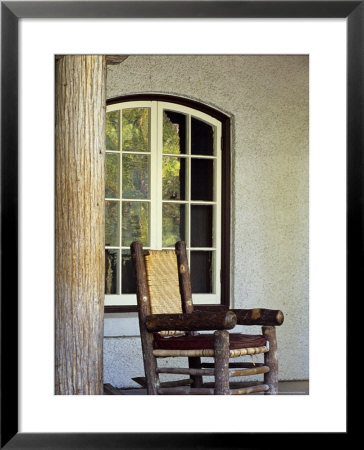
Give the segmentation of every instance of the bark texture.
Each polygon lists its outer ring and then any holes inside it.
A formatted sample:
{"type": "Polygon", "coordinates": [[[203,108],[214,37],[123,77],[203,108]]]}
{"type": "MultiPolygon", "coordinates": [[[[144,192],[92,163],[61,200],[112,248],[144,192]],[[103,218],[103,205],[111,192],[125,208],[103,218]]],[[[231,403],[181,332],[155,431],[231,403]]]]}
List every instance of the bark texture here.
{"type": "Polygon", "coordinates": [[[56,62],[56,216],[56,311],[55,316],[56,342],[55,393],[63,395],[103,395],[103,319],[104,297],[104,173],[105,143],[106,65],[104,56],[86,55],[66,55],[56,62]]]}
{"type": "Polygon", "coordinates": [[[269,343],[269,352],[264,354],[264,364],[270,368],[270,371],[264,374],[264,383],[269,386],[269,390],[264,394],[269,395],[273,395],[278,394],[278,351],[276,335],[276,329],[272,326],[267,327],[262,327],[262,331],[264,336],[269,343]]]}
{"type": "Polygon", "coordinates": [[[276,326],[280,326],[284,320],[284,316],[281,310],[277,310],[263,309],[258,308],[254,309],[231,309],[236,314],[237,318],[237,324],[242,325],[253,325],[276,326]]]}
{"type": "Polygon", "coordinates": [[[236,324],[236,317],[234,313],[230,311],[223,311],[221,312],[198,312],[187,314],[154,314],[146,316],[146,327],[149,332],[157,332],[167,330],[196,331],[203,330],[226,330],[234,328],[236,324]]]}
{"type": "Polygon", "coordinates": [[[230,391],[229,386],[229,333],[223,329],[223,331],[219,330],[214,333],[215,360],[215,384],[214,395],[229,395],[230,391]]]}
{"type": "Polygon", "coordinates": [[[139,324],[143,355],[144,367],[147,384],[147,391],[148,395],[157,395],[160,384],[159,376],[156,372],[157,366],[157,361],[153,353],[153,334],[148,332],[145,322],[145,318],[151,313],[149,292],[147,282],[147,275],[142,245],[138,242],[133,242],[131,245],[131,253],[133,261],[136,278],[137,294],[138,310],[139,324]]]}

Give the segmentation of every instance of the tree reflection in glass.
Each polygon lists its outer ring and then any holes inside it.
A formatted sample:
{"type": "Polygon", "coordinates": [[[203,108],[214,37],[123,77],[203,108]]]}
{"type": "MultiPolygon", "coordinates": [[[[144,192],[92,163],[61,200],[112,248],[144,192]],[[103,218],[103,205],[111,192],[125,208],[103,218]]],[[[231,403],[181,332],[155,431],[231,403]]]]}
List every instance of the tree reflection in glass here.
{"type": "Polygon", "coordinates": [[[129,109],[124,109],[122,113],[122,151],[143,152],[150,152],[150,117],[149,108],[131,108],[129,109]]]}
{"type": "Polygon", "coordinates": [[[118,201],[105,201],[105,246],[119,246],[119,215],[120,217],[119,211],[120,205],[118,201]]]}
{"type": "Polygon", "coordinates": [[[120,111],[113,111],[106,114],[106,150],[119,150],[119,144],[120,122],[120,111]]]}
{"type": "Polygon", "coordinates": [[[105,294],[116,294],[118,289],[118,276],[119,254],[119,250],[107,249],[105,252],[105,294]]]}
{"type": "Polygon", "coordinates": [[[105,198],[119,198],[120,196],[120,158],[119,154],[110,153],[106,153],[105,164],[105,198]]]}
{"type": "Polygon", "coordinates": [[[185,205],[169,203],[163,204],[162,223],[162,245],[165,247],[173,247],[177,241],[185,240],[185,205]]]}
{"type": "Polygon", "coordinates": [[[186,115],[179,113],[165,110],[163,113],[163,153],[176,154],[186,154],[186,115]]]}
{"type": "Polygon", "coordinates": [[[149,156],[145,155],[131,154],[124,154],[122,161],[122,186],[123,198],[128,199],[145,199],[149,198],[149,156]]]}
{"type": "Polygon", "coordinates": [[[140,241],[145,246],[149,246],[149,202],[122,202],[122,246],[129,247],[133,241],[140,241]]]}
{"type": "Polygon", "coordinates": [[[162,182],[163,200],[185,200],[185,158],[174,157],[164,156],[162,166],[162,182]]]}

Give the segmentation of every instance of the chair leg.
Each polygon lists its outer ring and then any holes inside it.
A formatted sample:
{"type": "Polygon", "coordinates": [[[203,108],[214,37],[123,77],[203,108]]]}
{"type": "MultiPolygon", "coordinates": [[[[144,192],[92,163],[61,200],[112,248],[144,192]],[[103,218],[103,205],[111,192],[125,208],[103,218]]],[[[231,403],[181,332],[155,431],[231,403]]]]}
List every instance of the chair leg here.
{"type": "MultiPolygon", "coordinates": [[[[188,358],[189,368],[201,369],[201,358],[199,357],[190,357],[188,358]]],[[[190,377],[193,381],[191,388],[199,388],[203,386],[203,380],[202,376],[198,375],[194,375],[190,377]]]]}
{"type": "Polygon", "coordinates": [[[156,371],[157,367],[157,360],[153,353],[153,335],[145,333],[142,337],[142,346],[144,365],[146,379],[147,385],[147,395],[157,395],[160,383],[159,379],[159,375],[156,371]]]}
{"type": "Polygon", "coordinates": [[[264,374],[264,383],[269,386],[269,390],[265,392],[265,395],[273,395],[278,394],[278,354],[277,347],[276,330],[274,326],[269,326],[267,327],[262,327],[262,331],[269,344],[269,352],[264,353],[264,364],[270,368],[270,371],[264,374]]]}
{"type": "Polygon", "coordinates": [[[224,330],[219,330],[214,332],[214,341],[215,363],[215,384],[214,395],[230,395],[229,382],[229,333],[224,330]]]}

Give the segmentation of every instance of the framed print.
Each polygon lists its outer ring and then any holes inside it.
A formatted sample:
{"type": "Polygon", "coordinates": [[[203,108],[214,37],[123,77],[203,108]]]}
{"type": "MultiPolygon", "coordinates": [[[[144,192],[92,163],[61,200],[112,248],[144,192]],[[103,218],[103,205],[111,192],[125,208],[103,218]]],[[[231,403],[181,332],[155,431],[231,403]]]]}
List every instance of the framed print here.
{"type": "MultiPolygon", "coordinates": [[[[363,114],[363,2],[331,1],[255,1],[211,1],[15,2],[1,2],[1,269],[1,448],[145,448],[239,448],[259,444],[282,433],[336,432],[347,437],[346,418],[345,356],[346,316],[349,301],[362,296],[363,246],[362,118],[363,114]],[[252,420],[272,397],[248,397],[220,398],[215,403],[205,398],[197,405],[195,396],[180,396],[156,401],[153,397],[55,396],[53,372],[54,330],[53,316],[54,260],[54,174],[54,55],[73,54],[189,55],[197,53],[223,56],[227,54],[276,55],[310,57],[310,228],[310,325],[315,331],[310,338],[310,379],[312,370],[312,393],[297,400],[292,397],[270,401],[272,419],[262,427],[252,420]],[[322,411],[333,411],[333,396],[339,410],[331,425],[322,416],[322,424],[316,423],[321,409],[311,410],[321,402],[322,411]],[[328,365],[333,356],[332,341],[337,342],[336,351],[341,362],[337,370],[337,392],[328,365]],[[321,44],[320,26],[325,28],[327,49],[321,44]],[[181,406],[172,414],[167,413],[178,401],[181,406]],[[238,425],[246,414],[246,427],[238,425]],[[321,162],[316,167],[317,153],[321,154],[321,162]],[[298,29],[300,41],[292,39],[298,29]],[[315,107],[325,102],[326,110],[315,107]],[[152,416],[148,423],[144,418],[146,414],[152,416]]],[[[150,80],[154,74],[137,64],[130,69],[135,73],[135,84],[142,76],[150,80]]],[[[143,89],[150,97],[142,99],[144,108],[158,96],[151,81],[143,89]]],[[[122,237],[115,246],[111,236],[108,250],[123,253],[122,237]]],[[[128,87],[128,105],[136,101],[132,79],[128,87]]],[[[109,159],[122,157],[110,146],[109,159]]],[[[142,159],[132,148],[129,161],[142,159]]],[[[202,205],[202,211],[210,211],[209,196],[202,205]]],[[[110,112],[118,110],[115,101],[107,103],[110,112]]],[[[175,111],[186,113],[188,106],[179,104],[175,111]]],[[[119,98],[118,89],[110,88],[111,97],[119,98]]],[[[188,83],[188,74],[181,71],[181,81],[188,83]]],[[[114,328],[111,322],[106,331],[112,338],[114,328]]],[[[108,201],[116,203],[111,189],[108,201]]],[[[161,109],[166,98],[158,97],[161,109]]],[[[166,68],[165,86],[170,82],[166,68]]],[[[278,71],[278,76],[284,79],[284,71],[278,71]]],[[[130,337],[136,333],[130,325],[130,337]]],[[[124,311],[133,315],[135,308],[124,311]]],[[[160,65],[169,63],[160,58],[160,65]]]]}

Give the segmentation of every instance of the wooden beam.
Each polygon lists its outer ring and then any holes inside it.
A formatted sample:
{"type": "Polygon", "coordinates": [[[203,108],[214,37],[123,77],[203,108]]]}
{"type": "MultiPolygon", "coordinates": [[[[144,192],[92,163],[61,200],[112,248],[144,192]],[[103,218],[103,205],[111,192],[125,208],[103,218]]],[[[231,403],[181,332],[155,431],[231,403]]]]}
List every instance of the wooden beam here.
{"type": "Polygon", "coordinates": [[[222,329],[226,330],[234,327],[236,323],[236,317],[234,313],[230,311],[221,311],[217,312],[194,312],[190,314],[154,314],[146,317],[146,327],[149,332],[155,332],[167,330],[179,330],[183,331],[206,330],[217,330],[222,329]]]}
{"type": "Polygon", "coordinates": [[[192,294],[190,278],[189,268],[187,256],[186,251],[186,246],[184,241],[180,241],[175,244],[175,246],[178,264],[178,272],[180,289],[182,302],[183,312],[186,313],[192,313],[194,309],[192,299],[192,294]]]}
{"type": "MultiPolygon", "coordinates": [[[[114,65],[119,64],[129,57],[129,55],[105,55],[106,59],[106,64],[109,65],[114,65]]],[[[65,55],[55,55],[55,58],[56,62],[61,60],[65,55]]]]}
{"type": "Polygon", "coordinates": [[[245,395],[253,393],[262,392],[266,392],[269,390],[269,386],[265,384],[260,384],[262,385],[253,386],[244,388],[232,389],[230,390],[230,394],[233,395],[245,395]]]}
{"type": "Polygon", "coordinates": [[[263,334],[267,340],[269,344],[269,352],[264,354],[264,364],[270,367],[270,371],[264,375],[264,383],[268,385],[269,389],[265,394],[272,395],[278,394],[278,351],[277,346],[276,331],[275,327],[271,326],[269,327],[262,327],[263,334]]]}
{"type": "MultiPolygon", "coordinates": [[[[230,362],[229,364],[229,368],[251,368],[264,366],[264,364],[262,363],[256,363],[238,362],[230,362]]],[[[215,366],[215,364],[214,363],[210,363],[202,362],[201,365],[202,368],[211,368],[215,366]]]]}
{"type": "Polygon", "coordinates": [[[153,354],[153,334],[148,332],[145,322],[145,318],[151,313],[149,293],[147,282],[147,275],[142,244],[138,242],[133,242],[131,245],[131,254],[134,266],[136,279],[137,292],[138,312],[139,324],[145,372],[146,376],[148,395],[157,395],[157,389],[159,386],[159,379],[156,373],[157,364],[155,356],[153,354]]]}
{"type": "Polygon", "coordinates": [[[224,330],[219,330],[214,333],[215,367],[214,371],[215,373],[215,382],[214,395],[229,395],[229,333],[224,330]]]}
{"type": "Polygon", "coordinates": [[[129,55],[106,55],[106,61],[107,65],[115,65],[119,64],[128,58],[129,55]]]}
{"type": "Polygon", "coordinates": [[[284,316],[282,311],[278,310],[262,309],[257,308],[255,309],[231,309],[236,314],[237,318],[237,324],[242,325],[255,325],[274,326],[278,326],[282,324],[284,320],[284,316]]]}
{"type": "Polygon", "coordinates": [[[270,371],[270,368],[267,366],[263,366],[261,367],[253,368],[237,369],[233,369],[233,370],[229,372],[229,376],[232,377],[244,376],[248,376],[266,373],[270,371]]]}
{"type": "Polygon", "coordinates": [[[214,369],[205,369],[183,368],[172,368],[165,367],[161,368],[157,368],[157,373],[179,374],[191,375],[210,376],[214,376],[215,372],[214,369]]]}

